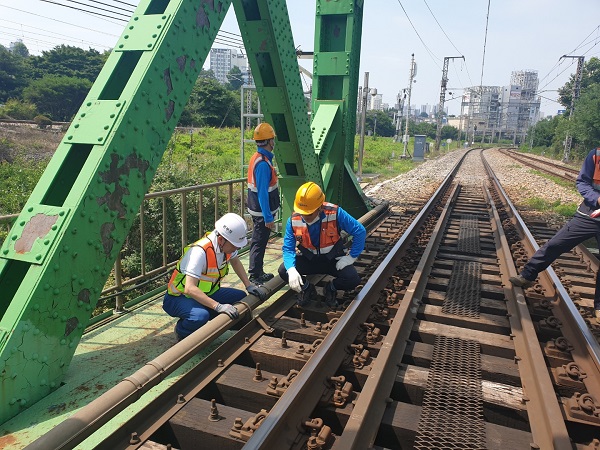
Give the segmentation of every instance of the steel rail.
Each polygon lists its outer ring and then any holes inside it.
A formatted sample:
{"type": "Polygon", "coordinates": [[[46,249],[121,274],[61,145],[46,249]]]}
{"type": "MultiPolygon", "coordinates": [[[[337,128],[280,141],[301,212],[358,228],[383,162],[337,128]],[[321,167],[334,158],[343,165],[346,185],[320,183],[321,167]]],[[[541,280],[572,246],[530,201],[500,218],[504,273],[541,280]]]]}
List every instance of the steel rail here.
{"type": "Polygon", "coordinates": [[[386,400],[389,396],[397,376],[398,366],[405,351],[408,340],[424,293],[437,251],[444,236],[444,230],[451,214],[453,204],[457,198],[460,187],[455,185],[442,211],[423,254],[395,316],[391,326],[385,337],[369,376],[354,407],[342,434],[335,442],[331,450],[360,450],[373,447],[387,404],[386,400]]]}
{"type": "MultiPolygon", "coordinates": [[[[565,310],[564,317],[571,317],[571,326],[563,326],[561,330],[564,333],[569,335],[575,342],[579,342],[581,346],[585,350],[584,354],[589,355],[591,359],[593,368],[590,368],[590,373],[600,374],[600,345],[586,324],[553,268],[550,265],[545,271],[539,274],[539,277],[547,277],[554,288],[560,308],[565,310]]],[[[530,247],[532,251],[531,254],[539,249],[538,244],[515,207],[506,194],[495,175],[490,176],[497,185],[497,190],[513,218],[516,226],[524,240],[530,247]]],[[[600,393],[597,392],[595,388],[592,388],[593,394],[596,398],[600,398],[600,393]]],[[[484,164],[488,165],[487,161],[484,160],[484,164]]]]}
{"type": "MultiPolygon", "coordinates": [[[[233,321],[225,315],[220,315],[155,359],[149,362],[142,368],[78,411],[59,425],[26,447],[27,450],[70,449],[81,443],[127,407],[135,402],[179,367],[242,319],[261,303],[256,297],[249,295],[235,306],[240,313],[240,319],[233,321]]],[[[195,393],[198,389],[199,382],[191,382],[196,372],[204,369],[192,370],[192,374],[183,375],[184,381],[160,396],[161,401],[172,395],[173,389],[178,390],[178,394],[185,392],[195,393]],[[191,383],[192,387],[187,386],[191,383]]],[[[383,202],[358,219],[363,223],[368,225],[373,223],[377,216],[383,214],[389,206],[388,202],[383,202]]],[[[278,276],[263,285],[270,295],[284,286],[283,280],[278,276]]],[[[169,417],[175,413],[171,410],[159,415],[169,417]]],[[[153,427],[148,427],[148,432],[139,436],[140,440],[151,431],[153,427]]],[[[157,402],[153,401],[153,406],[157,406],[157,402]]],[[[272,310],[273,304],[268,310],[272,310]]]]}
{"type": "MultiPolygon", "coordinates": [[[[185,339],[181,341],[103,394],[82,408],[48,432],[27,446],[26,450],[72,449],[127,407],[135,402],[145,393],[158,384],[179,367],[242,319],[261,303],[258,298],[249,294],[242,302],[234,304],[241,316],[233,322],[226,314],[219,315],[185,339]]],[[[263,286],[270,294],[283,286],[283,280],[279,277],[275,277],[263,286]]]]}
{"type": "Polygon", "coordinates": [[[334,329],[329,333],[303,368],[294,381],[270,411],[259,427],[244,446],[245,450],[259,449],[266,450],[292,448],[295,439],[289,436],[299,433],[297,417],[309,417],[317,400],[311,402],[306,399],[318,399],[326,388],[324,383],[327,378],[334,375],[346,353],[346,348],[354,341],[355,333],[349,333],[345,330],[357,329],[371,313],[370,305],[365,299],[382,290],[388,282],[383,275],[404,250],[406,245],[419,231],[424,220],[437,203],[443,196],[468,152],[466,152],[451,171],[402,236],[371,276],[352,303],[343,313],[334,329]]]}
{"type": "MultiPolygon", "coordinates": [[[[527,304],[522,289],[517,287],[512,287],[508,279],[517,274],[510,250],[509,245],[502,226],[502,222],[489,189],[484,187],[493,220],[491,222],[500,262],[503,268],[501,276],[507,303],[508,317],[511,327],[516,356],[525,396],[530,427],[535,444],[542,448],[566,449],[571,448],[571,444],[568,432],[545,361],[527,304]]],[[[494,183],[496,189],[501,188],[498,181],[494,176],[490,166],[486,164],[482,152],[481,156],[487,171],[494,183]]]]}

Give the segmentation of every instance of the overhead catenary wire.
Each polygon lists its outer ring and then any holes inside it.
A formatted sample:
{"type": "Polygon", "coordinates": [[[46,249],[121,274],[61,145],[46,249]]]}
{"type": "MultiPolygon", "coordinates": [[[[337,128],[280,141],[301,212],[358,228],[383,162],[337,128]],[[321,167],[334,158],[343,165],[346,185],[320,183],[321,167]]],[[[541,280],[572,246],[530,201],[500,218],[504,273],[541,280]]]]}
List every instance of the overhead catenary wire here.
{"type": "MultiPolygon", "coordinates": [[[[120,36],[115,34],[106,32],[79,25],[57,19],[50,17],[34,13],[20,9],[4,5],[0,5],[2,7],[21,12],[49,20],[68,25],[79,28],[117,38],[120,36]]],[[[116,25],[114,22],[106,21],[112,23],[116,25]]],[[[100,20],[105,20],[104,18],[100,20]]]]}
{"type": "Polygon", "coordinates": [[[407,18],[411,26],[424,47],[438,68],[441,70],[441,68],[438,63],[439,60],[440,62],[440,58],[435,55],[429,48],[421,37],[405,9],[400,0],[397,0],[399,4],[407,18]]]}
{"type": "Polygon", "coordinates": [[[57,5],[63,7],[79,11],[81,11],[86,13],[116,20],[123,22],[128,22],[128,19],[122,19],[124,18],[110,16],[105,14],[93,11],[91,11],[76,7],[55,2],[50,0],[40,0],[43,2],[57,5]]]}

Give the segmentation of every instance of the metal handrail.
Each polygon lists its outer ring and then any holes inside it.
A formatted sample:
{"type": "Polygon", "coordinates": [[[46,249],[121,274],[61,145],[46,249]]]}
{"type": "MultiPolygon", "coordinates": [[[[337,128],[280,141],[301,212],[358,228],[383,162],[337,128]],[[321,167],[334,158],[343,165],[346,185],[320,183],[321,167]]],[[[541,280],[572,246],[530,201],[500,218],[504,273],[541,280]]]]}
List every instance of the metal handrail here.
{"type": "MultiPolygon", "coordinates": [[[[236,212],[244,216],[247,178],[238,178],[232,180],[228,180],[149,193],[145,195],[139,210],[139,247],[140,257],[139,275],[131,278],[126,278],[123,273],[123,252],[121,251],[115,263],[111,274],[115,284],[105,286],[99,297],[104,298],[116,297],[114,312],[122,312],[124,303],[123,291],[133,289],[138,285],[151,280],[165,274],[176,264],[177,260],[169,261],[167,249],[167,240],[169,225],[175,230],[178,225],[181,229],[181,249],[189,244],[188,237],[192,224],[188,222],[190,206],[190,197],[196,193],[198,197],[194,204],[197,209],[198,219],[197,227],[198,231],[197,239],[209,230],[204,230],[202,224],[206,209],[203,202],[206,191],[214,190],[214,199],[213,204],[208,206],[209,210],[214,208],[214,218],[226,212],[236,212]],[[145,217],[151,201],[160,201],[162,219],[160,227],[160,232],[162,240],[162,265],[146,271],[147,250],[146,246],[147,228],[145,217]],[[181,211],[177,224],[168,223],[167,216],[167,202],[169,198],[174,198],[173,204],[179,202],[181,211]],[[222,212],[219,208],[219,200],[226,200],[227,210],[222,212]]],[[[18,216],[18,214],[0,216],[0,226],[5,226],[7,234],[18,216]]],[[[127,245],[131,245],[131,233],[126,241],[127,245]]]]}

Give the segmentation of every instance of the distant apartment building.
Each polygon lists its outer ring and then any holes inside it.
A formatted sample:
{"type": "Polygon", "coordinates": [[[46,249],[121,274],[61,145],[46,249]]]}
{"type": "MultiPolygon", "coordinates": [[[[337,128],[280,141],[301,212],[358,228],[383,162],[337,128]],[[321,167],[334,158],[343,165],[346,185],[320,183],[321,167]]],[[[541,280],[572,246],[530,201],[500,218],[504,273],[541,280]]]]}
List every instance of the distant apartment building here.
{"type": "Polygon", "coordinates": [[[383,107],[382,94],[377,94],[375,95],[371,95],[370,98],[370,104],[368,109],[371,110],[383,110],[383,107]]]}
{"type": "Polygon", "coordinates": [[[539,120],[540,98],[537,94],[538,84],[538,78],[537,71],[513,71],[510,84],[506,86],[475,86],[466,88],[462,98],[461,111],[463,131],[467,133],[468,139],[473,140],[512,139],[514,143],[523,141],[529,127],[533,125],[539,120]]]}
{"type": "Polygon", "coordinates": [[[224,84],[228,82],[227,76],[233,67],[237,67],[240,69],[244,83],[249,84],[250,74],[247,58],[244,54],[238,52],[234,49],[212,48],[210,52],[210,67],[218,81],[224,84]]]}
{"type": "Polygon", "coordinates": [[[228,83],[227,76],[232,67],[232,49],[216,48],[212,48],[210,52],[210,69],[214,74],[217,80],[222,83],[228,83]]]}

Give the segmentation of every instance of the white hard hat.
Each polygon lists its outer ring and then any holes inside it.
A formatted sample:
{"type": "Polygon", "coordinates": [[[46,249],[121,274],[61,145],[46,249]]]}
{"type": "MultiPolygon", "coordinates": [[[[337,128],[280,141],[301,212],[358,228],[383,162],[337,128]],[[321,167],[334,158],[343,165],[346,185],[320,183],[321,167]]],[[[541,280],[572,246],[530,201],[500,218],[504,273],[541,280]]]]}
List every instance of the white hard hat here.
{"type": "Polygon", "coordinates": [[[215,230],[228,241],[238,248],[241,248],[247,245],[247,226],[245,220],[235,213],[227,213],[215,222],[215,230]]]}

